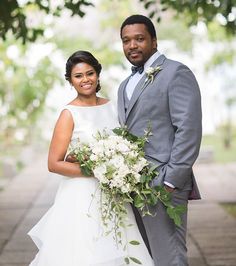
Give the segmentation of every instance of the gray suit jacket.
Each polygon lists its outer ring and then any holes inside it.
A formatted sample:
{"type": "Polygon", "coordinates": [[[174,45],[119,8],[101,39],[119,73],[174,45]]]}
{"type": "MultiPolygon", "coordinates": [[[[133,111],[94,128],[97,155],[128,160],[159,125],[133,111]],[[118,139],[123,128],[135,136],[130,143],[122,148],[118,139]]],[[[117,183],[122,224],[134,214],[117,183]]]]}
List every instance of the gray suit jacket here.
{"type": "Polygon", "coordinates": [[[200,146],[202,129],[201,122],[201,100],[200,91],[196,80],[193,74],[188,67],[178,62],[167,59],[163,54],[152,64],[153,67],[160,66],[161,70],[155,77],[152,83],[144,84],[146,77],[146,73],[141,79],[137,85],[131,98],[126,113],[124,106],[124,98],[125,88],[128,81],[129,77],[121,83],[118,92],[118,108],[119,118],[121,125],[127,125],[130,132],[141,137],[150,122],[152,135],[145,147],[146,158],[159,166],[159,175],[154,184],[161,184],[166,181],[172,184],[177,188],[181,190],[191,190],[189,199],[199,199],[200,196],[196,182],[193,174],[192,167],[198,155],[200,146]]]}

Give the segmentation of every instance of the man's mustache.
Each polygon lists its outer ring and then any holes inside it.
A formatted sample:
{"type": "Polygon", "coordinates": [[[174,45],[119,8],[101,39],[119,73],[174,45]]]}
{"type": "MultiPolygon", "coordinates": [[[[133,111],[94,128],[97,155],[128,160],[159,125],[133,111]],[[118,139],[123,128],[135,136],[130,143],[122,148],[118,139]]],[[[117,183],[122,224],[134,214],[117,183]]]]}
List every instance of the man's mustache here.
{"type": "Polygon", "coordinates": [[[142,51],[138,50],[132,50],[128,52],[128,56],[132,55],[133,53],[138,54],[142,54],[142,51]]]}

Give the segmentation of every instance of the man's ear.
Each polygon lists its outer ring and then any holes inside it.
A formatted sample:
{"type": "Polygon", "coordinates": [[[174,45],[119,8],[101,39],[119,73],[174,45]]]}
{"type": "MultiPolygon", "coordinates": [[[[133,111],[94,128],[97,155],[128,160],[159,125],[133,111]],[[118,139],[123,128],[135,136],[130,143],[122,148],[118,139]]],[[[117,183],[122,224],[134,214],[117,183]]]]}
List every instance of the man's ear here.
{"type": "Polygon", "coordinates": [[[157,40],[158,39],[154,38],[152,39],[153,49],[157,49],[157,40]]]}

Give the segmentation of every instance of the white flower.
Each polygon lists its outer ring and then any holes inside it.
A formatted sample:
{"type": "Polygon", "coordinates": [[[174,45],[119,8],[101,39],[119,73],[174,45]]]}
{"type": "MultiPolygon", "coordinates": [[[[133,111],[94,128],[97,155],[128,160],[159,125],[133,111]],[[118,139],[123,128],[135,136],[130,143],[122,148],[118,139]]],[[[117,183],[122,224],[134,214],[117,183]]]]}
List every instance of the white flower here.
{"type": "Polygon", "coordinates": [[[107,183],[105,182],[103,181],[106,181],[106,176],[105,178],[106,170],[107,172],[106,165],[104,164],[102,164],[98,166],[93,169],[94,175],[97,178],[103,183],[107,183]]]}
{"type": "Polygon", "coordinates": [[[126,184],[122,186],[121,189],[122,192],[125,193],[131,192],[131,188],[130,184],[126,184]]]}
{"type": "Polygon", "coordinates": [[[145,78],[145,83],[149,81],[151,81],[151,83],[152,83],[156,74],[162,70],[163,69],[159,66],[158,66],[154,68],[153,67],[149,67],[145,72],[147,76],[146,80],[145,78]]]}
{"type": "Polygon", "coordinates": [[[139,158],[139,160],[137,162],[133,167],[134,171],[136,172],[140,172],[144,167],[148,165],[148,163],[146,159],[144,158],[139,158]]]}
{"type": "Polygon", "coordinates": [[[127,165],[123,164],[117,171],[120,177],[122,178],[129,174],[131,171],[127,165]]]}
{"type": "Polygon", "coordinates": [[[118,168],[118,169],[124,165],[124,157],[120,155],[115,155],[109,162],[117,168],[118,168]]]}
{"type": "Polygon", "coordinates": [[[118,188],[122,188],[124,185],[124,183],[122,179],[120,178],[118,177],[120,176],[114,175],[115,179],[114,177],[110,182],[109,186],[111,187],[109,188],[114,188],[114,187],[118,188]]]}
{"type": "MultiPolygon", "coordinates": [[[[157,189],[149,186],[150,180],[157,175],[155,169],[149,168],[147,160],[143,157],[144,153],[144,145],[148,140],[147,138],[150,134],[150,128],[143,137],[134,136],[125,128],[116,128],[112,130],[116,135],[104,132],[98,132],[93,141],[87,144],[79,144],[71,149],[76,151],[76,157],[81,167],[81,172],[88,176],[94,175],[98,180],[99,185],[100,197],[101,216],[103,224],[106,228],[106,234],[114,232],[117,244],[124,244],[124,250],[128,244],[122,242],[122,228],[126,225],[127,211],[126,206],[129,201],[142,211],[142,215],[150,214],[147,201],[152,206],[156,205],[158,201],[167,202],[172,214],[174,211],[174,207],[172,207],[171,202],[167,200],[169,194],[162,194],[166,191],[161,192],[157,189]]],[[[159,67],[147,69],[147,81],[153,81],[155,75],[162,69],[159,67]]],[[[178,224],[181,219],[177,219],[179,211],[175,215],[176,219],[174,223],[178,224]]]]}
{"type": "Polygon", "coordinates": [[[98,155],[102,153],[103,153],[104,149],[103,145],[100,143],[96,144],[98,145],[92,147],[92,153],[96,155],[98,155]]]}
{"type": "Polygon", "coordinates": [[[116,148],[116,149],[122,153],[122,152],[125,153],[130,151],[130,150],[129,146],[125,143],[119,143],[116,148]]]}
{"type": "Polygon", "coordinates": [[[93,154],[93,152],[90,157],[91,160],[93,161],[97,161],[99,158],[97,154],[93,154]]]}
{"type": "Polygon", "coordinates": [[[141,175],[139,173],[135,172],[133,174],[135,178],[136,183],[139,183],[140,181],[140,179],[141,175]]]}
{"type": "MultiPolygon", "coordinates": [[[[131,150],[129,153],[129,157],[131,158],[137,158],[138,156],[138,152],[135,150],[131,150]]],[[[136,159],[136,160],[137,160],[138,159],[136,159]]]]}

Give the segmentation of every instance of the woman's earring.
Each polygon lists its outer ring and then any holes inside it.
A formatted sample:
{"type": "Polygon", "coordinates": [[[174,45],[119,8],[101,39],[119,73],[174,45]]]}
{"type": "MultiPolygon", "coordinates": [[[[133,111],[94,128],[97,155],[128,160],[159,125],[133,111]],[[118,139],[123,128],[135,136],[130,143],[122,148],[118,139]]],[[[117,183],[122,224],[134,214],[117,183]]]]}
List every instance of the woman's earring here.
{"type": "Polygon", "coordinates": [[[97,92],[101,89],[100,80],[98,79],[97,83],[96,92],[97,92]]]}

